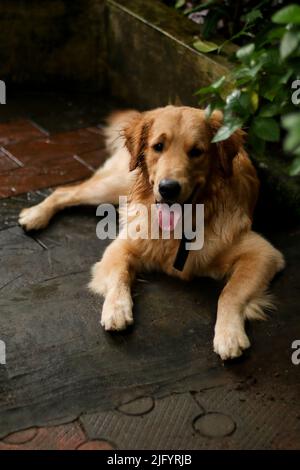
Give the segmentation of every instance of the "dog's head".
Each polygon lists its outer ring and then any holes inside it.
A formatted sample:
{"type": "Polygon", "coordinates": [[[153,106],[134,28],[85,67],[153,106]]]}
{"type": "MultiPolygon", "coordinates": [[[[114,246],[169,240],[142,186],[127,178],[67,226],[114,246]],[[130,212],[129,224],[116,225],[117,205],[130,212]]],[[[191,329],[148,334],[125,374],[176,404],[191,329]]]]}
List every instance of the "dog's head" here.
{"type": "Polygon", "coordinates": [[[232,161],[243,145],[243,131],[239,130],[226,140],[219,143],[211,143],[212,139],[222,124],[223,117],[221,112],[217,111],[213,112],[210,118],[206,120],[205,111],[196,108],[167,106],[167,107],[135,115],[124,130],[126,145],[131,155],[130,171],[140,167],[148,184],[152,189],[156,201],[170,203],[175,202],[184,203],[189,199],[196,187],[204,190],[212,174],[217,174],[223,178],[229,178],[232,173],[232,161]]]}

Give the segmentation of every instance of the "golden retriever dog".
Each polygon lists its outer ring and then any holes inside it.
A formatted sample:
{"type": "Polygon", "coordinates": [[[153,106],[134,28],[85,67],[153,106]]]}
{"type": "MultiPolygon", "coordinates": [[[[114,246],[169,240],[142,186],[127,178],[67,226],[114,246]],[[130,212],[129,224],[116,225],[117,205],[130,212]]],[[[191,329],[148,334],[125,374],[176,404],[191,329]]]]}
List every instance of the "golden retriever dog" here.
{"type": "Polygon", "coordinates": [[[224,360],[238,357],[251,345],[245,331],[245,320],[264,318],[263,310],[270,307],[270,298],[266,291],[274,275],[284,267],[284,259],[281,253],[260,235],[251,230],[253,212],[258,195],[259,183],[255,170],[244,148],[244,131],[238,130],[225,141],[212,143],[213,137],[222,124],[222,113],[215,110],[208,119],[204,110],[188,107],[169,106],[141,113],[136,111],[125,111],[114,114],[110,119],[106,132],[108,149],[111,155],[102,167],[88,180],[78,185],[59,188],[41,203],[33,207],[22,210],[19,221],[24,230],[42,229],[56,212],[67,207],[82,204],[118,203],[119,196],[127,195],[131,204],[142,203],[148,207],[158,203],[178,203],[182,205],[187,201],[204,204],[204,244],[201,249],[190,251],[180,270],[173,266],[181,242],[172,235],[169,239],[133,238],[120,236],[124,229],[105,251],[101,261],[95,264],[92,270],[91,290],[105,297],[102,312],[101,323],[105,330],[123,330],[133,322],[131,288],[138,271],[159,270],[187,281],[196,276],[208,276],[218,280],[225,279],[225,285],[218,300],[217,316],[213,342],[214,350],[224,360]]]}

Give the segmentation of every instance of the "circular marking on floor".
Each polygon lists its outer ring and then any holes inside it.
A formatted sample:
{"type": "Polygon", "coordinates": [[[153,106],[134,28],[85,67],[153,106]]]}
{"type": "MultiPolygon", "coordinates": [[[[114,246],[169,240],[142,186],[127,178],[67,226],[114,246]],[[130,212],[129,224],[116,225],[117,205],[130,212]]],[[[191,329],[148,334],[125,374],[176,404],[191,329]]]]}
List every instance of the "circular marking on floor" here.
{"type": "Polygon", "coordinates": [[[38,432],[38,428],[30,428],[28,429],[10,434],[3,439],[3,442],[8,444],[15,445],[19,445],[27,443],[33,440],[36,436],[38,432]]]}
{"type": "Polygon", "coordinates": [[[114,450],[114,447],[107,441],[101,440],[90,440],[92,441],[88,441],[80,445],[77,449],[78,450],[90,451],[105,450],[114,450]]]}
{"type": "Polygon", "coordinates": [[[150,412],[154,407],[154,401],[152,397],[141,397],[134,400],[124,404],[121,405],[116,409],[120,412],[127,415],[133,416],[137,416],[146,414],[150,412]]]}
{"type": "Polygon", "coordinates": [[[196,417],[193,423],[193,426],[196,432],[197,432],[204,436],[209,437],[216,438],[223,437],[231,435],[235,431],[236,427],[235,423],[230,416],[222,413],[216,412],[210,412],[196,417]]]}

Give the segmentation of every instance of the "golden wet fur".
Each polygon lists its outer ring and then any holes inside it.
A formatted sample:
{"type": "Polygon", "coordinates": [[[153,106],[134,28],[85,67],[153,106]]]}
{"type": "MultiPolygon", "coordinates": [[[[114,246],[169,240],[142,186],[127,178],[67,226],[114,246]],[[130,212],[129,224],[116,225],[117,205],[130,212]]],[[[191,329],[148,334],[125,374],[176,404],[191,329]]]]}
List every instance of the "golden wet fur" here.
{"type": "Polygon", "coordinates": [[[117,203],[120,195],[129,195],[131,208],[138,202],[149,206],[162,199],[158,187],[163,178],[175,179],[181,184],[181,192],[176,202],[183,204],[197,187],[194,203],[203,203],[205,218],[204,245],[201,250],[190,252],[182,273],[173,267],[180,240],[170,239],[124,239],[120,236],[110,244],[99,263],[93,267],[90,287],[92,291],[105,297],[102,312],[101,323],[106,330],[121,330],[133,322],[131,287],[138,271],[159,270],[186,280],[196,276],[207,276],[217,279],[226,279],[226,284],[219,298],[214,340],[214,350],[225,360],[239,356],[250,344],[245,331],[245,319],[264,318],[263,310],[271,305],[269,295],[265,292],[273,276],[284,267],[283,255],[261,236],[251,230],[253,212],[257,199],[259,184],[255,170],[243,146],[245,136],[243,130],[238,130],[225,141],[215,144],[210,141],[222,124],[222,114],[216,110],[208,120],[203,110],[187,107],[168,106],[143,113],[132,111],[115,113],[110,119],[106,130],[107,144],[111,156],[99,170],[86,182],[70,187],[60,188],[39,205],[23,210],[20,215],[20,224],[27,230],[45,227],[56,212],[71,205],[84,204],[117,203]],[[157,151],[157,143],[162,146],[163,151],[157,151]]]}

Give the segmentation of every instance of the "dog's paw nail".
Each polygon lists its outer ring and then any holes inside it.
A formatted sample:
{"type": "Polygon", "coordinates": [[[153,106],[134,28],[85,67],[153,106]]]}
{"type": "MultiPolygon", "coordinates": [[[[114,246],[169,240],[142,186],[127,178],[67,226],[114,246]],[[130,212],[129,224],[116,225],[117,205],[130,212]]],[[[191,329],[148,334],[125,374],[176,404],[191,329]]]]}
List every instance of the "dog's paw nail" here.
{"type": "Polygon", "coordinates": [[[132,303],[131,298],[130,300],[122,301],[112,304],[106,301],[103,306],[101,322],[102,327],[107,331],[120,331],[125,329],[133,323],[132,308],[132,303]]]}
{"type": "Polygon", "coordinates": [[[236,358],[242,355],[244,350],[250,347],[250,342],[245,332],[234,329],[228,329],[216,334],[214,340],[214,351],[220,356],[223,361],[236,358]]]}
{"type": "Polygon", "coordinates": [[[48,221],[48,217],[46,213],[38,206],[34,206],[30,208],[23,209],[20,213],[18,221],[19,225],[26,231],[37,230],[43,228],[47,225],[48,221]]]}

